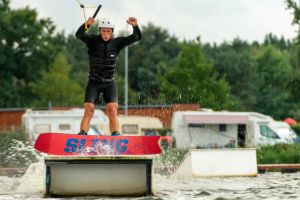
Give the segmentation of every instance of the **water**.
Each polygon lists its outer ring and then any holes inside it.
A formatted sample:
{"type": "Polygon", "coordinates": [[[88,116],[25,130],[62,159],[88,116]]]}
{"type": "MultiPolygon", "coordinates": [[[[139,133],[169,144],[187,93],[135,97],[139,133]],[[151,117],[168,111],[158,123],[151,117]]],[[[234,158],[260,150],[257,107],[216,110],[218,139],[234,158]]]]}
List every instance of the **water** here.
{"type": "MultiPolygon", "coordinates": [[[[296,199],[300,199],[300,173],[283,174],[279,173],[267,173],[254,177],[224,178],[180,178],[170,175],[166,175],[154,174],[153,180],[154,196],[135,198],[121,198],[99,197],[80,197],[58,198],[52,198],[50,199],[69,200],[75,200],[130,199],[150,200],[153,199],[157,200],[166,199],[178,200],[183,199],[216,200],[243,200],[264,199],[269,200],[296,199]]],[[[43,197],[44,192],[45,168],[44,170],[43,156],[35,154],[36,158],[32,159],[38,162],[30,164],[26,172],[23,176],[13,176],[15,177],[0,176],[0,200],[43,200],[48,199],[43,197]]],[[[26,150],[27,152],[34,151],[31,146],[22,146],[22,151],[26,150]]],[[[161,166],[162,162],[156,160],[154,166],[161,166]]],[[[165,159],[163,163],[167,163],[165,159]]],[[[12,154],[10,157],[14,157],[12,154]]]]}
{"type": "MultiPolygon", "coordinates": [[[[247,199],[251,200],[256,199],[266,199],[270,200],[281,199],[300,199],[300,173],[285,174],[277,173],[268,173],[266,174],[258,175],[258,177],[220,178],[200,178],[186,179],[169,176],[164,176],[154,173],[153,182],[155,196],[136,198],[111,198],[89,197],[57,198],[53,199],[62,199],[83,200],[90,199],[94,200],[107,199],[180,199],[203,199],[207,200],[211,199],[215,200],[240,199],[247,199]]],[[[0,176],[0,200],[20,200],[27,199],[42,200],[44,192],[43,184],[44,182],[44,174],[43,163],[39,162],[31,165],[22,177],[12,177],[0,176]]]]}

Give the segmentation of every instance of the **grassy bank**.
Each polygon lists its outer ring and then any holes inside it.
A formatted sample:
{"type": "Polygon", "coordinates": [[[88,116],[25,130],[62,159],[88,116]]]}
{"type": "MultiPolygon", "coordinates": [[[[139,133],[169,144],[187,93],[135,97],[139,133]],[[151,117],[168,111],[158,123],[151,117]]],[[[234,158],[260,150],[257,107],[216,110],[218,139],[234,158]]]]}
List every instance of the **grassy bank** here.
{"type": "Polygon", "coordinates": [[[26,142],[27,140],[26,134],[21,130],[16,130],[18,131],[4,132],[0,132],[0,152],[2,153],[7,150],[11,146],[11,142],[14,140],[23,141],[21,142],[26,142]]]}
{"type": "Polygon", "coordinates": [[[257,148],[257,160],[258,164],[285,164],[296,163],[300,163],[300,145],[299,143],[297,144],[282,144],[270,145],[257,148]]]}

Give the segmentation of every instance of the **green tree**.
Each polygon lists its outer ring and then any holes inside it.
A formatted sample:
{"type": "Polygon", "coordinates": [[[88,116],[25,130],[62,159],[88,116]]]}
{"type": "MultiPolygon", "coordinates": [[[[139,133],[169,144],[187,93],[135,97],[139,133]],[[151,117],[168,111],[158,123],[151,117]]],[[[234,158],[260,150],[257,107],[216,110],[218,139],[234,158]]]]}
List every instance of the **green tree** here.
{"type": "Polygon", "coordinates": [[[290,40],[286,40],[282,35],[279,39],[276,35],[274,35],[271,33],[270,33],[266,35],[263,43],[264,46],[271,45],[272,45],[281,50],[289,50],[291,48],[291,44],[290,40]]]}
{"type": "Polygon", "coordinates": [[[231,43],[225,42],[220,45],[211,45],[207,44],[203,47],[206,56],[211,59],[215,68],[219,74],[219,76],[224,78],[229,83],[230,87],[230,100],[233,104],[232,109],[237,110],[252,110],[256,102],[256,98],[258,90],[257,86],[254,84],[258,78],[257,69],[254,61],[252,57],[252,49],[248,43],[237,38],[231,43]]]}
{"type": "Polygon", "coordinates": [[[83,99],[84,91],[82,87],[76,82],[70,79],[70,75],[71,65],[67,61],[66,57],[64,53],[59,53],[56,57],[54,61],[50,66],[48,71],[43,72],[42,76],[40,80],[31,84],[32,92],[36,95],[36,100],[34,101],[34,105],[39,106],[47,106],[50,100],[54,106],[81,106],[83,103],[83,99]]]}
{"type": "Polygon", "coordinates": [[[72,66],[72,69],[70,73],[71,79],[72,79],[77,82],[83,87],[85,88],[87,84],[88,80],[89,66],[88,61],[87,48],[85,44],[74,36],[70,34],[67,38],[66,46],[65,48],[67,53],[68,61],[72,66]]]}
{"type": "Polygon", "coordinates": [[[9,7],[10,0],[2,0],[0,3],[0,82],[0,107],[17,107],[30,106],[33,98],[34,97],[29,88],[28,83],[39,79],[41,73],[52,61],[56,52],[60,47],[53,41],[54,35],[55,27],[49,19],[38,19],[36,11],[27,7],[16,10],[11,10],[9,7]]]}
{"type": "MultiPolygon", "coordinates": [[[[163,103],[160,97],[160,80],[159,75],[164,76],[165,71],[169,71],[164,67],[168,66],[172,67],[175,63],[175,59],[180,51],[179,43],[176,37],[170,35],[167,30],[161,28],[149,23],[148,25],[142,27],[142,39],[136,44],[132,47],[129,47],[129,84],[132,89],[136,92],[139,98],[137,103],[142,104],[156,104],[163,103]]],[[[118,69],[118,74],[123,76],[124,72],[123,55],[120,56],[123,57],[119,60],[118,69]]]]}
{"type": "Polygon", "coordinates": [[[294,17],[293,22],[292,20],[292,24],[297,25],[299,26],[298,29],[298,42],[300,42],[300,8],[300,4],[298,3],[294,0],[286,0],[287,6],[288,9],[292,10],[294,17]]]}
{"type": "Polygon", "coordinates": [[[281,51],[273,46],[269,45],[264,47],[259,50],[255,56],[255,60],[257,64],[259,76],[255,83],[259,90],[257,97],[257,101],[255,106],[255,110],[259,112],[271,115],[276,118],[281,118],[293,109],[293,104],[289,100],[291,94],[290,85],[291,81],[291,77],[293,77],[293,70],[289,62],[289,55],[287,51],[281,51]]]}
{"type": "Polygon", "coordinates": [[[164,96],[166,102],[169,103],[173,102],[180,103],[199,103],[203,107],[207,107],[219,110],[222,109],[226,109],[230,107],[228,100],[229,88],[227,82],[223,79],[218,78],[218,74],[214,69],[211,63],[207,61],[202,50],[200,44],[193,42],[185,43],[181,46],[181,51],[178,57],[177,63],[175,67],[171,69],[166,75],[167,81],[163,81],[161,86],[164,96]]]}
{"type": "Polygon", "coordinates": [[[292,47],[290,50],[291,60],[291,64],[294,70],[290,86],[291,90],[291,101],[298,105],[293,109],[295,110],[290,111],[290,116],[292,116],[299,120],[300,120],[300,103],[299,101],[300,97],[299,93],[298,88],[300,88],[300,5],[298,1],[298,3],[294,0],[286,0],[287,8],[292,11],[294,17],[292,23],[292,24],[297,26],[298,30],[298,33],[295,39],[292,47]]]}
{"type": "MultiPolygon", "coordinates": [[[[118,75],[116,76],[116,80],[118,91],[118,99],[119,105],[124,105],[125,97],[125,90],[124,88],[125,82],[123,78],[123,76],[118,75]]],[[[136,92],[131,88],[129,86],[128,91],[128,104],[132,104],[130,105],[136,104],[137,101],[138,103],[138,96],[136,92]]]]}
{"type": "Polygon", "coordinates": [[[288,9],[291,10],[294,16],[292,23],[293,25],[297,25],[298,27],[298,33],[296,39],[295,37],[295,42],[292,48],[291,54],[292,52],[292,58],[291,58],[293,66],[296,67],[298,71],[300,67],[300,6],[298,3],[293,0],[286,0],[287,6],[288,9]]]}

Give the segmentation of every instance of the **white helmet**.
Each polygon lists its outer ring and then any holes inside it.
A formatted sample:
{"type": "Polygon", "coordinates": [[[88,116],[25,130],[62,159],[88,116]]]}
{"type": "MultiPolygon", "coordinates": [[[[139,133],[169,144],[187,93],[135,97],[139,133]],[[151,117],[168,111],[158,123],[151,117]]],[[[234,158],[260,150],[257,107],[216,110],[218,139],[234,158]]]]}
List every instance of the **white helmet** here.
{"type": "Polygon", "coordinates": [[[99,20],[99,28],[110,28],[114,29],[115,25],[114,21],[112,19],[108,18],[103,18],[99,20]]]}

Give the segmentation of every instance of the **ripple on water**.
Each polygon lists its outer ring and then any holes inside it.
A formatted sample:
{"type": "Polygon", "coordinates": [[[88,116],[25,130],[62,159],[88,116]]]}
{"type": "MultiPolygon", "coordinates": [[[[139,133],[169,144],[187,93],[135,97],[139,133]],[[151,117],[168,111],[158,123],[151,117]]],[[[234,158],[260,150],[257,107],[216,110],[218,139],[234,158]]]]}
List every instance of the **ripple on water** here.
{"type": "MultiPolygon", "coordinates": [[[[216,200],[239,199],[244,200],[267,199],[267,200],[300,199],[300,173],[287,174],[275,173],[267,173],[259,176],[249,178],[245,177],[241,178],[180,178],[172,176],[163,176],[158,174],[154,174],[153,179],[154,196],[143,197],[139,198],[124,198],[127,199],[154,200],[179,200],[183,199],[216,200]]],[[[43,158],[41,157],[37,163],[31,164],[25,174],[21,177],[10,177],[0,176],[0,199],[3,200],[32,200],[48,200],[43,198],[44,188],[45,172],[43,158]]],[[[115,200],[119,198],[75,197],[73,198],[62,198],[69,200],[94,200],[111,199],[115,200]]]]}

